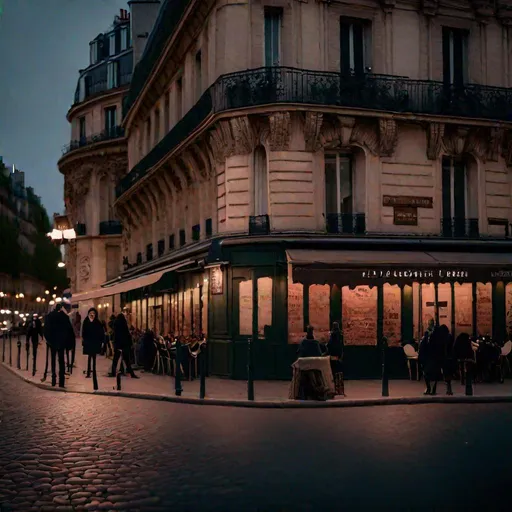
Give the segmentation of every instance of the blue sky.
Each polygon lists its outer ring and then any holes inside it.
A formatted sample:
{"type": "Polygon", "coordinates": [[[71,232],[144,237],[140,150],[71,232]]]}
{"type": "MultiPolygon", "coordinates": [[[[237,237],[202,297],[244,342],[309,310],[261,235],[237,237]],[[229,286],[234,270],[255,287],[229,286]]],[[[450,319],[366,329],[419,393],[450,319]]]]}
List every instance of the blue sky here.
{"type": "Polygon", "coordinates": [[[33,187],[42,200],[50,215],[63,210],[63,179],[57,168],[57,162],[61,155],[61,148],[70,141],[70,128],[65,116],[72,102],[78,77],[78,70],[87,66],[89,57],[89,41],[109,27],[121,8],[128,9],[127,0],[0,0],[0,154],[5,162],[26,172],[26,184],[33,187]]]}

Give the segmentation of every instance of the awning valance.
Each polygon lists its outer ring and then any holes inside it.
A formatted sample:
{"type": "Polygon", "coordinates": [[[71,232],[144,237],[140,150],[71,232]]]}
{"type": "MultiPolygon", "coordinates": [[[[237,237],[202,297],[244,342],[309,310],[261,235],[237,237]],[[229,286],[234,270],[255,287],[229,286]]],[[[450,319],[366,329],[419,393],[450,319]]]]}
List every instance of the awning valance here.
{"type": "Polygon", "coordinates": [[[471,282],[512,281],[512,257],[505,253],[420,252],[416,251],[364,251],[290,250],[286,251],[293,281],[305,284],[332,284],[347,285],[387,283],[408,284],[415,282],[471,282]]]}
{"type": "Polygon", "coordinates": [[[176,264],[165,267],[157,271],[121,281],[117,283],[94,290],[73,295],[71,299],[73,303],[102,298],[116,295],[128,292],[133,290],[150,286],[155,284],[160,281],[163,276],[168,273],[193,264],[196,260],[187,260],[176,264]]]}

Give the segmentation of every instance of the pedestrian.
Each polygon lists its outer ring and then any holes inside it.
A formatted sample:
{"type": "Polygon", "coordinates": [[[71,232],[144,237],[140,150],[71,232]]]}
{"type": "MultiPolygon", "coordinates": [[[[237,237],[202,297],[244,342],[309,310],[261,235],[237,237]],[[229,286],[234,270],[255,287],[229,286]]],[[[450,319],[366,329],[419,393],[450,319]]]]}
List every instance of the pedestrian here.
{"type": "MultiPolygon", "coordinates": [[[[27,333],[27,342],[31,342],[32,346],[33,362],[32,376],[35,376],[36,372],[37,353],[38,349],[39,342],[39,338],[43,339],[43,331],[42,324],[37,314],[33,314],[32,320],[30,322],[29,327],[27,333]]],[[[27,349],[27,356],[28,354],[28,347],[27,349]]],[[[28,361],[27,366],[28,368],[28,361]]]]}
{"type": "Polygon", "coordinates": [[[440,341],[444,347],[443,374],[443,375],[447,388],[446,395],[453,395],[452,385],[452,381],[456,374],[457,370],[457,363],[454,351],[454,339],[447,326],[443,324],[444,325],[439,326],[439,331],[440,341]]]}
{"type": "Polygon", "coordinates": [[[431,332],[429,325],[429,329],[425,334],[420,343],[419,350],[418,359],[423,368],[426,386],[425,395],[436,395],[437,383],[441,378],[442,370],[444,362],[445,348],[442,333],[439,326],[435,326],[431,332]]]}
{"type": "Polygon", "coordinates": [[[113,325],[114,337],[114,355],[113,359],[112,370],[109,376],[111,377],[115,377],[117,373],[117,366],[120,358],[123,361],[127,371],[133,379],[138,377],[133,370],[130,363],[130,352],[132,345],[132,341],[127,321],[127,310],[123,309],[122,313],[119,314],[115,320],[113,325]]]}
{"type": "Polygon", "coordinates": [[[343,335],[338,322],[334,322],[327,347],[327,349],[330,359],[330,364],[334,382],[336,394],[341,396],[345,396],[344,389],[343,367],[342,360],[343,362],[344,346],[343,335]]]}
{"type": "Polygon", "coordinates": [[[71,345],[75,338],[74,331],[67,313],[72,309],[70,303],[59,303],[54,310],[47,317],[45,324],[44,335],[50,347],[51,353],[52,387],[56,385],[57,376],[56,371],[56,363],[58,358],[58,367],[59,387],[65,388],[65,351],[66,347],[71,345]]]}
{"type": "Polygon", "coordinates": [[[91,369],[94,379],[94,389],[97,390],[96,371],[96,359],[98,354],[100,354],[105,338],[105,332],[103,326],[99,320],[97,310],[94,308],[90,308],[88,312],[87,316],[84,320],[82,328],[82,338],[83,354],[88,356],[87,373],[85,378],[91,378],[91,369]]]}

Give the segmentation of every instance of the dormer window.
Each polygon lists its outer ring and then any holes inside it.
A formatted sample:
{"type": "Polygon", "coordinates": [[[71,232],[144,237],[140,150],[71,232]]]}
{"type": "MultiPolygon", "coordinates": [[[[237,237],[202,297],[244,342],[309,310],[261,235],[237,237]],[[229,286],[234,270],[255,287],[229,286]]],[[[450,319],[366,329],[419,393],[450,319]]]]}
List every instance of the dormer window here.
{"type": "Polygon", "coordinates": [[[109,36],[109,56],[111,56],[115,55],[116,51],[115,39],[115,33],[111,33],[109,36]]]}
{"type": "Polygon", "coordinates": [[[128,27],[126,26],[121,28],[121,46],[120,50],[123,51],[127,50],[127,49],[129,45],[129,36],[128,27]]]}
{"type": "Polygon", "coordinates": [[[116,88],[119,86],[118,79],[119,61],[112,61],[107,63],[107,88],[110,89],[116,88]]]}
{"type": "Polygon", "coordinates": [[[90,43],[90,64],[93,65],[97,63],[98,59],[98,41],[94,41],[90,43]]]}

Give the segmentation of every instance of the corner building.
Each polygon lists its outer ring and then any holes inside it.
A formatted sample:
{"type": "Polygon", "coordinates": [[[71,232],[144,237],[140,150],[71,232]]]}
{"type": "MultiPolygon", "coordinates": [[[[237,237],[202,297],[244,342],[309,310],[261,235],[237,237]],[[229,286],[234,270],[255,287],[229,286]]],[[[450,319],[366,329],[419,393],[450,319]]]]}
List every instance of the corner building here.
{"type": "Polygon", "coordinates": [[[400,341],[421,337],[431,317],[444,324],[456,335],[462,331],[504,337],[512,326],[511,207],[512,166],[511,11],[500,0],[491,8],[481,2],[443,2],[247,0],[234,3],[226,0],[165,1],[129,88],[123,125],[127,134],[129,171],[116,188],[116,211],[124,226],[126,269],[113,287],[108,282],[101,293],[122,293],[122,302],[131,308],[133,325],[188,335],[205,330],[209,340],[209,373],[237,378],[246,377],[247,340],[253,338],[254,369],[258,378],[287,378],[306,325],[312,323],[319,338],[325,340],[333,320],[342,323],[346,347],[346,375],[350,378],[379,376],[381,339],[388,337],[390,374],[405,377],[406,367],[400,341]]]}

